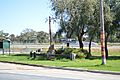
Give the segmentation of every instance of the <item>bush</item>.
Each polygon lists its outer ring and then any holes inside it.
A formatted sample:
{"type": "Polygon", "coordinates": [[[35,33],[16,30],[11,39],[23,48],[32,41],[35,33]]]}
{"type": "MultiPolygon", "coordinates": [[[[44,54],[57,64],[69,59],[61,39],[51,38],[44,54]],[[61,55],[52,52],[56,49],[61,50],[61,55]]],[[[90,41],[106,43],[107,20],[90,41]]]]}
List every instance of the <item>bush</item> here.
{"type": "Polygon", "coordinates": [[[63,48],[58,48],[60,49],[55,50],[55,54],[61,54],[65,51],[64,50],[63,48]]]}
{"type": "Polygon", "coordinates": [[[73,50],[73,48],[65,48],[63,53],[66,54],[71,54],[73,50]]]}
{"type": "Polygon", "coordinates": [[[86,57],[86,56],[84,52],[83,53],[81,49],[75,49],[71,52],[76,54],[76,58],[81,58],[79,59],[84,58],[86,57]]]}
{"type": "MultiPolygon", "coordinates": [[[[64,54],[68,54],[75,53],[76,54],[76,58],[82,59],[80,58],[85,58],[87,53],[88,53],[87,50],[83,50],[74,48],[67,48],[61,49],[62,48],[58,49],[55,51],[55,54],[62,54],[60,53],[64,54]]],[[[60,58],[60,57],[59,56],[59,58],[60,58]]],[[[62,57],[61,56],[61,58],[62,58],[62,57]]]]}

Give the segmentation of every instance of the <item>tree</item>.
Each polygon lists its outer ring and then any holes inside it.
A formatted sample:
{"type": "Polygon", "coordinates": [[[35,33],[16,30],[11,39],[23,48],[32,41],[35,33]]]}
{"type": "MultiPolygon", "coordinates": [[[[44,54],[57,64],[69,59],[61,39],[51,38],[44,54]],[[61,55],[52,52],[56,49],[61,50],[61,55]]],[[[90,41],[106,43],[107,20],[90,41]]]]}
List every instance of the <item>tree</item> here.
{"type": "Polygon", "coordinates": [[[16,36],[13,34],[12,33],[9,37],[11,41],[12,45],[16,40],[16,36]]]}
{"type": "MultiPolygon", "coordinates": [[[[114,33],[115,33],[117,28],[116,27],[116,26],[112,24],[115,18],[114,19],[115,15],[114,17],[115,13],[114,13],[116,10],[113,12],[110,8],[110,4],[109,0],[103,0],[105,1],[104,4],[104,16],[105,20],[104,18],[105,22],[105,48],[106,58],[108,58],[108,50],[107,45],[108,39],[110,35],[114,35],[114,33]]],[[[99,14],[99,1],[97,1],[97,3],[95,7],[94,6],[95,10],[94,15],[93,14],[91,21],[90,19],[89,25],[91,25],[93,26],[89,28],[88,33],[90,39],[89,50],[90,53],[90,49],[91,41],[93,37],[93,36],[97,35],[95,36],[100,35],[100,31],[99,33],[100,29],[99,24],[100,20],[99,22],[100,17],[98,16],[99,14]],[[91,28],[94,27],[93,29],[91,28]],[[95,34],[96,33],[98,34],[95,34]]],[[[113,9],[112,6],[111,8],[113,9]]]]}
{"type": "Polygon", "coordinates": [[[36,36],[39,43],[44,43],[49,42],[49,34],[43,31],[39,31],[41,32],[37,32],[37,36],[36,36]]]}
{"type": "MultiPolygon", "coordinates": [[[[89,27],[88,28],[88,32],[87,33],[89,41],[89,52],[88,50],[89,54],[87,56],[87,58],[90,58],[91,54],[91,44],[93,39],[96,39],[99,38],[100,32],[100,26],[99,28],[100,23],[98,22],[100,22],[99,15],[99,0],[98,2],[97,0],[96,5],[92,6],[94,7],[94,12],[92,16],[91,14],[91,17],[88,23],[89,27]]],[[[99,40],[100,39],[98,39],[98,40],[99,40]]]]}
{"type": "Polygon", "coordinates": [[[31,43],[35,42],[35,39],[36,31],[35,31],[32,29],[25,28],[27,29],[23,30],[20,36],[22,42],[25,43],[31,43]]]}
{"type": "Polygon", "coordinates": [[[117,18],[119,21],[120,17],[119,18],[120,14],[117,12],[120,12],[120,8],[119,10],[120,6],[120,0],[109,0],[111,1],[105,0],[105,5],[104,3],[105,11],[104,9],[105,21],[105,48],[106,58],[108,58],[108,50],[107,45],[108,39],[110,35],[114,35],[116,32],[118,25],[115,24],[114,26],[113,21],[117,21],[117,18]]]}
{"type": "Polygon", "coordinates": [[[111,8],[114,13],[115,11],[115,19],[113,23],[113,25],[117,27],[116,30],[117,40],[119,43],[120,39],[119,41],[120,35],[120,0],[111,0],[111,8]]]}
{"type": "Polygon", "coordinates": [[[5,33],[2,29],[0,32],[0,39],[8,39],[8,37],[9,33],[5,33]]]}
{"type": "Polygon", "coordinates": [[[51,0],[52,4],[52,10],[56,11],[55,12],[55,16],[58,20],[59,18],[61,30],[63,30],[60,32],[65,32],[67,36],[67,38],[70,38],[74,33],[78,39],[80,48],[83,49],[83,35],[86,33],[88,25],[88,20],[89,22],[90,18],[94,11],[93,5],[95,5],[96,0],[85,0],[87,1],[83,0],[51,0]]]}

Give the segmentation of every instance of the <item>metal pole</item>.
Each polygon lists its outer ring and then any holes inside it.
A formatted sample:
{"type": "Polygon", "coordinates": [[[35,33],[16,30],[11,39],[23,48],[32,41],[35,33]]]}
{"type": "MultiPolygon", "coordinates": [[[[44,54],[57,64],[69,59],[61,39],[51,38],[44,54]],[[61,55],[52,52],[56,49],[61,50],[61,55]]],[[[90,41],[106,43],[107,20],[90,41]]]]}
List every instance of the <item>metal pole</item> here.
{"type": "Polygon", "coordinates": [[[105,37],[104,24],[104,16],[103,12],[104,14],[103,9],[103,0],[100,0],[100,22],[101,32],[100,36],[101,44],[101,51],[102,61],[102,65],[105,65],[106,64],[106,60],[105,49],[105,37]]]}
{"type": "Polygon", "coordinates": [[[9,56],[10,54],[10,41],[8,41],[9,45],[9,56]]]}
{"type": "Polygon", "coordinates": [[[49,15],[49,29],[50,41],[50,46],[52,42],[51,31],[51,17],[49,15]]]}

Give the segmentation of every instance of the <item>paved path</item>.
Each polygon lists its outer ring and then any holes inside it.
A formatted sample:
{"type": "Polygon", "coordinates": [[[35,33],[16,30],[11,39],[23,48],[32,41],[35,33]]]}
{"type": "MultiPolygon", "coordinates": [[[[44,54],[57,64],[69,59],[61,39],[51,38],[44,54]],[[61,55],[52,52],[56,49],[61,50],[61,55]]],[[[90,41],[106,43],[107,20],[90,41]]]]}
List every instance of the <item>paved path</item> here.
{"type": "Polygon", "coordinates": [[[30,80],[120,80],[120,75],[118,75],[105,74],[97,73],[83,72],[77,71],[73,71],[65,70],[55,69],[40,67],[36,67],[23,65],[19,65],[6,63],[1,63],[0,61],[0,80],[25,80],[29,79],[30,80]]]}

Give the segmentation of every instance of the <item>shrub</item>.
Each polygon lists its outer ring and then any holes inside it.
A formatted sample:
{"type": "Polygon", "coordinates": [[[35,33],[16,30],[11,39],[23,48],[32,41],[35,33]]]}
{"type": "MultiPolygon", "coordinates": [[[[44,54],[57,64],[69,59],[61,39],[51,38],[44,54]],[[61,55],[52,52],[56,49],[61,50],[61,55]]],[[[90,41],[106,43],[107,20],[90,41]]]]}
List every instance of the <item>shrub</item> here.
{"type": "MultiPolygon", "coordinates": [[[[76,58],[82,59],[80,58],[85,58],[88,53],[88,52],[89,51],[80,49],[72,48],[66,48],[62,49],[64,48],[60,48],[56,50],[55,53],[56,54],[68,54],[75,53],[76,54],[76,58]]],[[[63,58],[62,56],[58,56],[58,59],[63,58]]]]}
{"type": "Polygon", "coordinates": [[[80,50],[82,49],[75,49],[71,52],[76,54],[76,58],[81,58],[79,59],[84,58],[87,56],[84,54],[85,53],[80,50]]]}
{"type": "Polygon", "coordinates": [[[73,48],[65,48],[63,53],[66,54],[71,54],[73,50],[73,48]]]}
{"type": "Polygon", "coordinates": [[[55,54],[61,54],[65,51],[64,50],[63,48],[58,48],[60,49],[55,50],[55,54]]]}

